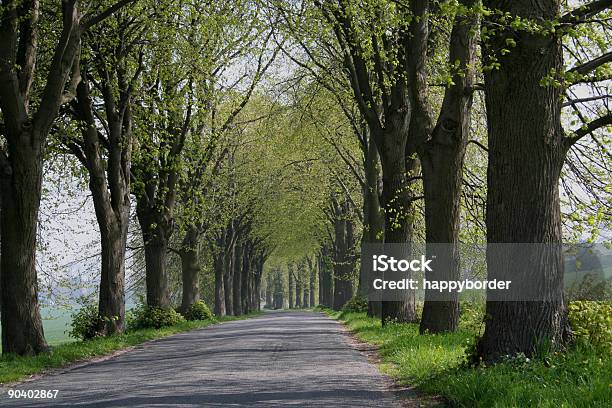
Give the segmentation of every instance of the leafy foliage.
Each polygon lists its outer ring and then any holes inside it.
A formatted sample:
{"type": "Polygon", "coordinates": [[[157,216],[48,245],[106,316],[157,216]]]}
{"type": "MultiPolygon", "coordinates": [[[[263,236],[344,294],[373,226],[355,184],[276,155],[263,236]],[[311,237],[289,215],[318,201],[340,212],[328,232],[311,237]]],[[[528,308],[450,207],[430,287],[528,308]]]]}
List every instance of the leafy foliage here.
{"type": "Polygon", "coordinates": [[[183,313],[186,320],[192,321],[195,320],[213,320],[214,316],[209,307],[203,301],[199,300],[192,304],[188,310],[183,313]]]}
{"type": "Polygon", "coordinates": [[[185,321],[185,318],[179,313],[172,308],[150,307],[145,305],[137,308],[134,312],[134,315],[130,322],[131,329],[155,328],[158,329],[164,327],[176,325],[185,321]]]}
{"type": "Polygon", "coordinates": [[[82,340],[87,340],[92,339],[98,336],[97,329],[100,323],[100,319],[97,306],[93,304],[87,304],[80,308],[76,313],[72,314],[71,330],[69,331],[69,335],[74,338],[82,340]]]}
{"type": "Polygon", "coordinates": [[[568,310],[569,318],[573,333],[577,342],[581,345],[590,346],[596,350],[608,355],[612,352],[612,302],[608,301],[578,301],[569,303],[568,310]]]}
{"type": "Polygon", "coordinates": [[[368,308],[368,302],[366,297],[362,296],[356,295],[349,300],[343,307],[342,310],[345,312],[367,312],[368,308]]]}

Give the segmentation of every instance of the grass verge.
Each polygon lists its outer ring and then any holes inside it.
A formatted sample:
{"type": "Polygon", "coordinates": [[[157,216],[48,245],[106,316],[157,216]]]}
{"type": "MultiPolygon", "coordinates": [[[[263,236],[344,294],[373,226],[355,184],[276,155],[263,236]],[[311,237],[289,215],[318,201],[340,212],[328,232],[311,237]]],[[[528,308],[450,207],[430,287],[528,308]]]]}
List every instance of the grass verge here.
{"type": "Polygon", "coordinates": [[[359,340],[378,346],[382,361],[381,370],[403,384],[414,386],[423,393],[442,396],[451,406],[466,407],[516,407],[565,408],[612,407],[612,359],[585,347],[576,348],[565,353],[555,353],[535,359],[517,358],[489,367],[470,368],[465,365],[465,350],[474,341],[475,332],[465,328],[455,333],[439,335],[419,335],[417,324],[393,324],[382,327],[378,319],[367,317],[365,313],[346,313],[325,310],[330,316],[343,322],[359,340]]]}
{"type": "Polygon", "coordinates": [[[48,369],[61,367],[76,362],[110,354],[117,351],[152,340],[178,333],[201,328],[220,322],[243,319],[258,315],[261,313],[252,313],[248,315],[238,317],[228,316],[219,318],[215,320],[188,321],[172,326],[155,329],[141,329],[128,331],[123,334],[97,338],[92,340],[72,342],[51,347],[50,352],[32,356],[23,356],[10,355],[0,357],[0,384],[21,380],[31,375],[43,372],[48,369]]]}

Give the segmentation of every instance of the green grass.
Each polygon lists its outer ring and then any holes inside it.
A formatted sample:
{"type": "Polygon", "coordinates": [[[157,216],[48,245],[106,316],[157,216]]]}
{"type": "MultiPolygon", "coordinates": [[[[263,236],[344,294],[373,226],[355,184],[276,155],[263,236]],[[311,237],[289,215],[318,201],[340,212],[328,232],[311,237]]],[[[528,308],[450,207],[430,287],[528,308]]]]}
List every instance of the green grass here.
{"type": "Polygon", "coordinates": [[[79,361],[110,354],[116,351],[148,341],[178,333],[208,326],[220,322],[252,317],[260,313],[253,313],[246,316],[236,317],[223,317],[216,320],[192,321],[187,321],[177,325],[158,329],[143,329],[128,331],[124,334],[98,338],[86,341],[78,341],[62,344],[52,347],[50,352],[34,356],[20,356],[10,355],[0,357],[0,384],[20,380],[34,374],[40,373],[48,369],[60,367],[79,361]]]}
{"type": "Polygon", "coordinates": [[[378,319],[370,318],[363,313],[326,312],[331,316],[344,322],[360,340],[377,345],[382,359],[381,370],[401,383],[415,386],[424,393],[441,396],[453,406],[468,407],[553,407],[557,408],[584,407],[612,407],[612,359],[584,347],[563,353],[552,354],[535,360],[517,358],[489,367],[473,368],[465,366],[465,350],[474,341],[475,333],[467,328],[454,333],[441,335],[419,335],[417,324],[393,324],[382,327],[378,319]]]}

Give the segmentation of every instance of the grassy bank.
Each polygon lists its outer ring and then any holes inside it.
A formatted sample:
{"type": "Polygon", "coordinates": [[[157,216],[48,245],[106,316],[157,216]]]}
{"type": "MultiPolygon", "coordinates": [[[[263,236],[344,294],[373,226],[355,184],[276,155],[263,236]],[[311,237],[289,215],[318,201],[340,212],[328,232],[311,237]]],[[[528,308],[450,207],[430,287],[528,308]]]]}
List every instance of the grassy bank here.
{"type": "Polygon", "coordinates": [[[378,319],[370,318],[363,313],[326,312],[331,316],[344,322],[360,340],[379,346],[382,360],[382,370],[402,383],[415,386],[424,393],[441,396],[453,406],[468,407],[554,407],[558,408],[581,407],[612,407],[612,359],[584,347],[563,353],[547,355],[537,359],[517,358],[487,368],[471,368],[464,365],[465,351],[475,339],[475,332],[467,328],[452,334],[419,336],[417,324],[394,324],[382,327],[378,319]]]}
{"type": "Polygon", "coordinates": [[[0,384],[20,380],[34,374],[40,373],[48,369],[60,367],[79,361],[110,354],[116,351],[151,340],[190,330],[206,327],[215,323],[257,316],[258,312],[246,316],[236,317],[223,317],[216,320],[188,321],[172,326],[156,329],[142,329],[129,331],[123,334],[97,338],[92,340],[73,342],[52,347],[50,352],[31,357],[9,356],[0,356],[0,384]]]}

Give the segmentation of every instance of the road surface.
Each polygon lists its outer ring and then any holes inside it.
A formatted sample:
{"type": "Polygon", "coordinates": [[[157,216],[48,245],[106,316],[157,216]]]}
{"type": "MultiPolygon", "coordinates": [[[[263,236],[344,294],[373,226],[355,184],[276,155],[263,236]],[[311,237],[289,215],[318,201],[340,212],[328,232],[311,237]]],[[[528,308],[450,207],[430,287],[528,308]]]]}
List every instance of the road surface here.
{"type": "Polygon", "coordinates": [[[399,400],[385,388],[386,380],[364,356],[350,346],[347,337],[338,323],[319,313],[284,311],[268,313],[251,319],[228,322],[146,343],[129,351],[106,360],[51,373],[35,380],[15,385],[11,389],[38,390],[59,390],[57,398],[41,400],[8,400],[7,388],[0,388],[0,406],[5,407],[182,407],[273,407],[280,406],[333,408],[338,407],[401,407],[399,400]]]}

